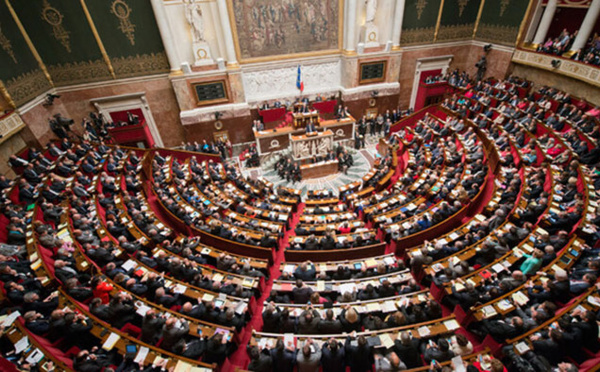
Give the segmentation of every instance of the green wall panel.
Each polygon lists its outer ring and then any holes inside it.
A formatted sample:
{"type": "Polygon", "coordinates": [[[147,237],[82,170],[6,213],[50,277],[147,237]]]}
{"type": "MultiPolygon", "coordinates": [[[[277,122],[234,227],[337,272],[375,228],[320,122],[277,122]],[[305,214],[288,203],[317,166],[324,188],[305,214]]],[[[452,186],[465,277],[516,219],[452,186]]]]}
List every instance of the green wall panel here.
{"type": "Polygon", "coordinates": [[[476,35],[476,39],[508,45],[513,45],[515,44],[519,29],[531,0],[487,0],[485,3],[476,35]]]}
{"type": "Polygon", "coordinates": [[[37,49],[48,69],[55,85],[64,85],[111,79],[109,71],[103,59],[84,12],[78,0],[9,0],[37,49]]]}
{"type": "Polygon", "coordinates": [[[50,84],[42,72],[35,58],[26,43],[24,38],[7,7],[5,2],[1,1],[0,6],[0,78],[4,83],[11,97],[17,105],[27,102],[50,88],[50,84]]]}
{"type": "Polygon", "coordinates": [[[168,72],[169,66],[151,5],[150,0],[85,0],[98,32],[116,73],[117,77],[123,77],[144,75],[168,72]]]}
{"type": "Polygon", "coordinates": [[[481,0],[445,0],[437,38],[437,42],[460,40],[465,40],[472,39],[474,27],[481,2],[481,0]]]}
{"type": "Polygon", "coordinates": [[[435,31],[441,0],[407,0],[405,4],[405,9],[401,37],[401,44],[405,45],[429,43],[433,42],[435,31]]]}

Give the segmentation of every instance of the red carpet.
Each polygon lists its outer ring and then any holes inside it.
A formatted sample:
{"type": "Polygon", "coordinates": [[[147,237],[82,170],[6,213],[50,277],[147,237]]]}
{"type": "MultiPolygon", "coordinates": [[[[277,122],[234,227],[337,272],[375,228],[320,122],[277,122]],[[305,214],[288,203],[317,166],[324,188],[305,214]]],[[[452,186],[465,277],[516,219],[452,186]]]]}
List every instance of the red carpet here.
{"type": "Polygon", "coordinates": [[[261,331],[262,325],[262,311],[264,302],[269,296],[273,284],[273,280],[278,278],[281,274],[280,265],[284,260],[284,253],[290,236],[295,236],[294,228],[297,224],[305,206],[305,203],[300,203],[296,211],[291,217],[290,224],[291,228],[285,233],[279,244],[280,249],[276,252],[273,265],[270,269],[270,277],[265,285],[265,289],[261,296],[257,301],[257,306],[251,319],[246,326],[243,341],[238,345],[238,349],[228,358],[232,366],[222,368],[223,371],[234,371],[235,366],[242,368],[248,367],[249,359],[246,349],[252,335],[253,330],[261,331]]]}

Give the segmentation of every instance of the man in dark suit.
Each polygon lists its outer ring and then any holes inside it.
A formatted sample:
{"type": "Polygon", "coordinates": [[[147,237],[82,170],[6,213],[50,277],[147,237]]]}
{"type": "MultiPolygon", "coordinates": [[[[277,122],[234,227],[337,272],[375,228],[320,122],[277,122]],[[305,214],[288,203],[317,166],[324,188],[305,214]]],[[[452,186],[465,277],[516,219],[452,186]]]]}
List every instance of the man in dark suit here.
{"type": "Polygon", "coordinates": [[[294,288],[292,292],[295,305],[296,304],[304,304],[308,303],[313,292],[312,288],[308,287],[304,285],[302,280],[301,279],[297,279],[296,283],[296,287],[294,288]]]}
{"type": "Polygon", "coordinates": [[[396,339],[394,345],[394,350],[396,353],[409,369],[416,368],[422,366],[421,357],[420,359],[419,343],[418,339],[412,339],[408,332],[404,331],[400,334],[400,339],[396,339]]]}
{"type": "Polygon", "coordinates": [[[342,324],[338,319],[334,319],[334,314],[332,309],[327,309],[326,314],[326,318],[320,320],[317,327],[320,334],[337,334],[342,333],[342,324]]]}
{"type": "Polygon", "coordinates": [[[281,312],[279,308],[274,305],[274,303],[268,305],[262,315],[263,321],[263,331],[266,332],[275,333],[279,332],[280,324],[281,312]]]}
{"type": "Polygon", "coordinates": [[[141,329],[141,341],[151,344],[155,344],[160,338],[162,333],[162,329],[165,323],[165,318],[157,316],[156,311],[150,308],[144,316],[141,329]]]}
{"type": "Polygon", "coordinates": [[[450,351],[448,342],[444,338],[440,338],[437,343],[427,344],[426,349],[423,354],[426,363],[429,363],[433,360],[440,362],[448,361],[454,357],[454,353],[451,349],[450,351]]]}
{"type": "Polygon", "coordinates": [[[316,276],[316,271],[314,266],[311,261],[306,261],[299,265],[295,271],[293,276],[297,279],[300,279],[304,281],[314,281],[316,276]]]}
{"type": "Polygon", "coordinates": [[[268,349],[264,348],[261,352],[258,347],[254,346],[249,348],[249,355],[251,360],[248,366],[248,370],[252,371],[261,372],[265,372],[272,371],[272,366],[273,362],[272,358],[268,349]]]}
{"type": "Polygon", "coordinates": [[[282,339],[278,339],[276,343],[275,347],[270,350],[270,354],[272,359],[272,363],[273,371],[292,371],[294,367],[296,360],[296,355],[295,350],[293,344],[288,345],[286,348],[282,339]]]}
{"type": "Polygon", "coordinates": [[[42,335],[48,332],[50,328],[49,322],[44,319],[43,315],[34,311],[29,311],[23,315],[26,327],[32,332],[37,335],[42,335]]]}
{"type": "Polygon", "coordinates": [[[330,339],[327,343],[323,343],[322,350],[321,364],[323,372],[343,372],[346,370],[345,361],[345,349],[342,344],[334,339],[330,339]]]}
{"type": "Polygon", "coordinates": [[[177,328],[176,324],[178,319],[174,317],[170,317],[165,323],[163,327],[163,334],[162,339],[161,348],[171,351],[173,351],[175,346],[182,343],[185,344],[183,337],[188,334],[189,330],[189,324],[187,320],[181,320],[181,326],[177,328]]]}
{"type": "Polygon", "coordinates": [[[600,341],[598,337],[599,329],[598,323],[595,318],[595,314],[591,311],[587,311],[583,312],[576,310],[573,314],[582,321],[572,323],[573,327],[580,330],[582,334],[582,342],[584,346],[595,354],[600,349],[600,341]]]}
{"type": "Polygon", "coordinates": [[[356,332],[352,332],[352,334],[346,338],[345,345],[345,352],[348,358],[347,359],[351,372],[359,372],[370,371],[374,362],[374,357],[371,348],[367,343],[366,337],[362,335],[357,338],[357,346],[353,345],[352,341],[356,336],[356,332]]]}

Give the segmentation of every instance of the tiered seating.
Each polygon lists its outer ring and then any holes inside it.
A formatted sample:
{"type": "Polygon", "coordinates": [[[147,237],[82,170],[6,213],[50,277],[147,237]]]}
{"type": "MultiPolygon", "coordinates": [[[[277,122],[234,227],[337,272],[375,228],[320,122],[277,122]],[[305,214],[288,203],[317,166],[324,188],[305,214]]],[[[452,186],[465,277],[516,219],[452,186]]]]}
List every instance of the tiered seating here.
{"type": "Polygon", "coordinates": [[[566,361],[582,371],[593,370],[600,348],[596,318],[600,303],[596,280],[600,272],[596,187],[600,179],[588,166],[598,161],[596,122],[577,113],[583,103],[547,88],[530,94],[528,84],[518,79],[468,84],[455,73],[448,79],[457,91],[440,106],[431,106],[394,124],[389,138],[379,140],[380,156],[366,176],[337,190],[339,194],[312,189],[303,201],[299,190],[283,187],[276,189],[265,179],[248,180],[235,165],[201,153],[133,149],[64,142],[50,146],[44,155],[27,150],[11,161],[20,177],[11,182],[0,178],[2,206],[1,239],[25,248],[2,247],[0,274],[10,315],[3,319],[6,339],[32,360],[42,354],[63,370],[112,367],[130,370],[152,364],[177,371],[244,368],[255,371],[261,357],[277,359],[281,352],[300,362],[309,355],[345,351],[348,363],[367,367],[400,361],[411,371],[435,369],[458,363],[473,364],[490,371],[489,359],[500,358],[511,371],[521,362],[546,366],[566,361]],[[57,333],[57,318],[68,325],[57,333]]]}

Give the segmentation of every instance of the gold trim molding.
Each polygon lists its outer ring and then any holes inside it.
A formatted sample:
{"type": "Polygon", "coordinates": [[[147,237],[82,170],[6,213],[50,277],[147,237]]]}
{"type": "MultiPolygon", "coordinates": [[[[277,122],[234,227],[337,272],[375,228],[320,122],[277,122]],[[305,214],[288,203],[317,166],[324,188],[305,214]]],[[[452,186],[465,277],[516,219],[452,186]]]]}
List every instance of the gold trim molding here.
{"type": "Polygon", "coordinates": [[[470,24],[441,26],[439,30],[437,37],[436,42],[442,42],[464,40],[470,40],[472,37],[472,33],[474,25],[473,23],[470,24]]]}
{"type": "Polygon", "coordinates": [[[563,58],[560,59],[561,63],[556,69],[552,65],[552,61],[556,59],[556,56],[527,51],[525,50],[519,49],[513,54],[512,62],[546,70],[572,78],[576,79],[600,88],[600,68],[594,66],[573,61],[563,58]]]}
{"type": "Polygon", "coordinates": [[[120,78],[169,72],[170,68],[165,52],[161,52],[159,53],[145,54],[141,55],[122,57],[113,57],[111,60],[113,67],[114,65],[116,75],[120,78]]]}
{"type": "Polygon", "coordinates": [[[427,27],[429,28],[424,28],[408,29],[402,30],[400,44],[403,46],[416,44],[423,43],[433,43],[435,30],[435,27],[427,27]]]}
{"type": "Polygon", "coordinates": [[[519,28],[515,26],[492,25],[490,24],[481,24],[477,32],[477,39],[479,39],[492,42],[509,46],[514,46],[518,32],[519,28]]]}
{"type": "Polygon", "coordinates": [[[16,106],[21,105],[33,99],[47,90],[52,89],[44,74],[41,70],[36,69],[32,71],[18,76],[5,81],[5,86],[16,106]]]}
{"type": "Polygon", "coordinates": [[[105,80],[110,78],[111,76],[106,64],[102,59],[90,61],[73,62],[48,66],[49,70],[57,85],[67,85],[92,82],[105,80]]]}

